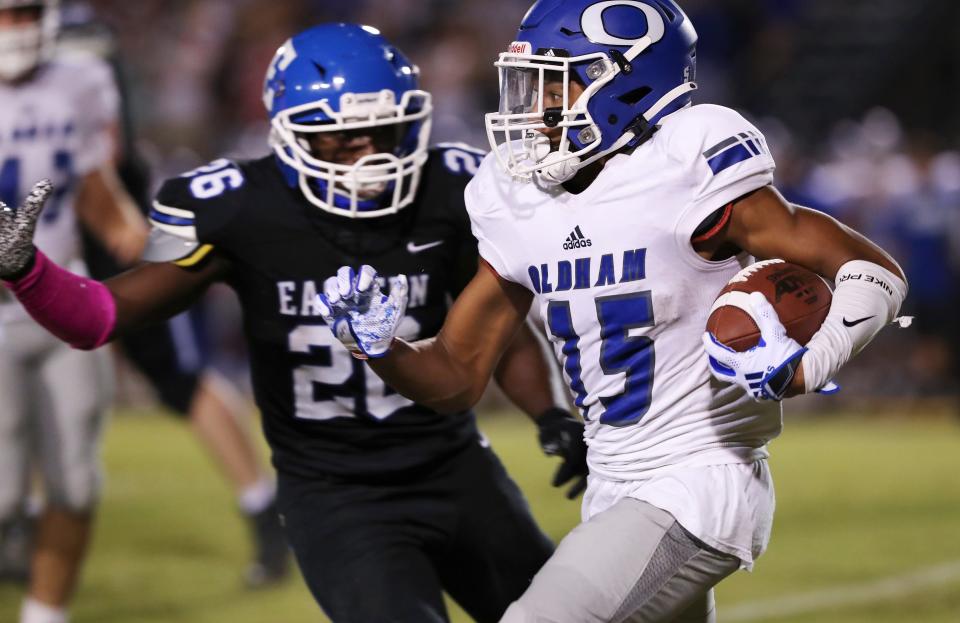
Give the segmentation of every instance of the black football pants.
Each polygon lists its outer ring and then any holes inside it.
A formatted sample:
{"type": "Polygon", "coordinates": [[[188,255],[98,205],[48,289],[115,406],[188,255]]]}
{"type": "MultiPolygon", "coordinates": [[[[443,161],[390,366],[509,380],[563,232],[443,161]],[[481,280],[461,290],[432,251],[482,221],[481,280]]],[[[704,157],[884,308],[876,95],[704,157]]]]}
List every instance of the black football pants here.
{"type": "Polygon", "coordinates": [[[477,440],[428,473],[399,484],[362,484],[311,480],[280,474],[278,500],[287,536],[310,591],[334,623],[431,623],[448,621],[442,597],[443,589],[478,622],[497,622],[508,606],[526,590],[532,578],[553,552],[553,544],[538,528],[521,493],[492,451],[477,440]]]}

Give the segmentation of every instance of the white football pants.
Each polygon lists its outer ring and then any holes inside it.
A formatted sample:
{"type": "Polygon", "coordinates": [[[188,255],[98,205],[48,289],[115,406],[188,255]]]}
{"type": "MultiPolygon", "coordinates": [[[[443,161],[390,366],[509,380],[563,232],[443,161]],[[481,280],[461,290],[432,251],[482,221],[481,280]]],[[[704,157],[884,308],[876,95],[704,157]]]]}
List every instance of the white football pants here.
{"type": "Polygon", "coordinates": [[[21,511],[28,492],[33,469],[41,475],[47,505],[78,512],[89,510],[96,504],[100,488],[99,441],[106,413],[113,399],[113,373],[110,356],[106,349],[90,352],[75,350],[53,336],[18,309],[19,303],[0,304],[0,523],[21,511]]]}

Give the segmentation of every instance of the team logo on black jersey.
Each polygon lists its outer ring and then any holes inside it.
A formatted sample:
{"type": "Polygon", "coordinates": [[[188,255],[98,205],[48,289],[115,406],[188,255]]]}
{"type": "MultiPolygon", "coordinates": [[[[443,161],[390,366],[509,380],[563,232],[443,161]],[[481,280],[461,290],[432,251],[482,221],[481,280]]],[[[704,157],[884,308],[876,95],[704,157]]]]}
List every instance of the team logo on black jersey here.
{"type": "Polygon", "coordinates": [[[563,244],[563,249],[568,250],[583,248],[592,246],[592,242],[591,239],[585,237],[578,224],[567,238],[563,244]]]}

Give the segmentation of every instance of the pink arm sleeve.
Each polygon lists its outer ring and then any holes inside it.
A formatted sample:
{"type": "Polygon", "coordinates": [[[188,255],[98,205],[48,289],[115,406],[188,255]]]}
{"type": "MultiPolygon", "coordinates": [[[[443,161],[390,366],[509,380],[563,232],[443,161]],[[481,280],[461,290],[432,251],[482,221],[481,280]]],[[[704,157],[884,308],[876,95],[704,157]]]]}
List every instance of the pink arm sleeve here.
{"type": "Polygon", "coordinates": [[[111,293],[106,286],[97,281],[76,275],[58,266],[37,249],[34,265],[27,275],[14,282],[3,282],[15,295],[33,319],[57,337],[75,348],[86,350],[94,349],[108,342],[116,323],[116,305],[111,293]]]}

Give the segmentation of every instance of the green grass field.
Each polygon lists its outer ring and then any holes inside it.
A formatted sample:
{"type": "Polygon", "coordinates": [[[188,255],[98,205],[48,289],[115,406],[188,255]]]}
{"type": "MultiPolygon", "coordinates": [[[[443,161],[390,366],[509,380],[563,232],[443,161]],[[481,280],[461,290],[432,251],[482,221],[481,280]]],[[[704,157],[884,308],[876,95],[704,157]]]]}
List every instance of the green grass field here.
{"type": "MultiPolygon", "coordinates": [[[[753,574],[737,573],[718,588],[720,621],[744,621],[877,623],[911,621],[954,623],[960,620],[960,426],[947,419],[843,417],[811,421],[789,416],[787,429],[771,448],[779,503],[772,544],[753,574]]],[[[230,495],[181,422],[154,414],[120,414],[114,418],[106,438],[105,457],[108,479],[93,549],[74,611],[73,623],[292,623],[325,621],[297,577],[280,588],[250,593],[241,588],[239,572],[248,555],[246,536],[230,495]]],[[[482,426],[530,500],[538,519],[551,536],[558,539],[579,520],[578,506],[547,485],[553,464],[539,454],[531,425],[521,416],[484,417],[482,426]]],[[[0,622],[15,622],[21,593],[14,587],[0,587],[0,622]]],[[[469,620],[452,606],[454,621],[469,620]]]]}

